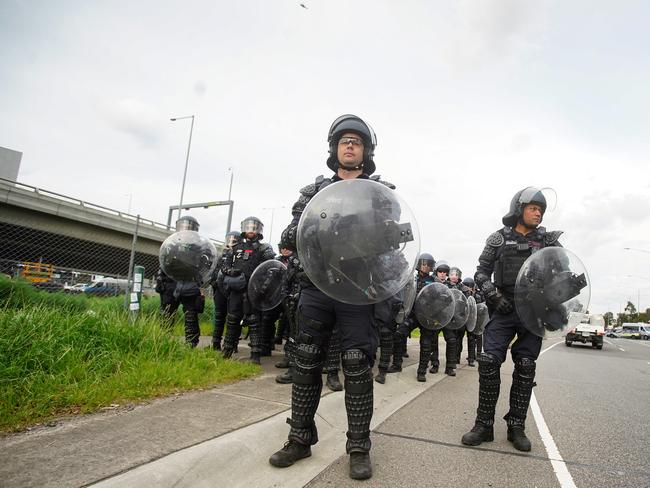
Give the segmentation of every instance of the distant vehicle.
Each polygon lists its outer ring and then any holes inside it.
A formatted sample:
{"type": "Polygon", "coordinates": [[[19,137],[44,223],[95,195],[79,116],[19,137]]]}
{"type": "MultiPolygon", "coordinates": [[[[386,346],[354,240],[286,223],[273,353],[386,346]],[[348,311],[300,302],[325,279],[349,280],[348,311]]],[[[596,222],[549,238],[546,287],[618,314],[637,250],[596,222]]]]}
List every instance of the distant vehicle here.
{"type": "Polygon", "coordinates": [[[609,337],[615,338],[620,337],[620,334],[622,330],[622,327],[616,327],[607,331],[606,336],[609,337]]]}
{"type": "Polygon", "coordinates": [[[64,290],[62,290],[66,293],[75,294],[80,294],[84,292],[84,290],[91,284],[83,283],[77,283],[79,284],[69,285],[64,285],[64,290]]]}
{"type": "Polygon", "coordinates": [[[623,323],[621,331],[619,337],[648,340],[650,339],[650,325],[643,323],[623,323]]]}
{"type": "Polygon", "coordinates": [[[571,346],[573,342],[580,342],[584,344],[591,343],[592,347],[599,349],[603,349],[603,337],[605,333],[605,322],[602,315],[594,314],[588,314],[573,312],[569,313],[568,331],[565,337],[565,343],[567,347],[571,346]]]}
{"type": "Polygon", "coordinates": [[[127,293],[126,292],[128,287],[128,279],[102,278],[101,280],[94,282],[83,290],[84,294],[96,296],[113,296],[127,293]]]}

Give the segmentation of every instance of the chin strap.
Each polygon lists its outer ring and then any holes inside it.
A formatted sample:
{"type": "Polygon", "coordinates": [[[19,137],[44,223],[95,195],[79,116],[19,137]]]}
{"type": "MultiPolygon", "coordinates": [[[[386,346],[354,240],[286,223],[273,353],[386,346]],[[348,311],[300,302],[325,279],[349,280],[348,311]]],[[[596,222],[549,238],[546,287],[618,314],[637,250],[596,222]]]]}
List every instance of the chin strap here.
{"type": "Polygon", "coordinates": [[[339,163],[338,166],[338,168],[343,170],[346,171],[358,171],[363,169],[363,162],[358,165],[354,167],[350,168],[345,167],[339,163]]]}

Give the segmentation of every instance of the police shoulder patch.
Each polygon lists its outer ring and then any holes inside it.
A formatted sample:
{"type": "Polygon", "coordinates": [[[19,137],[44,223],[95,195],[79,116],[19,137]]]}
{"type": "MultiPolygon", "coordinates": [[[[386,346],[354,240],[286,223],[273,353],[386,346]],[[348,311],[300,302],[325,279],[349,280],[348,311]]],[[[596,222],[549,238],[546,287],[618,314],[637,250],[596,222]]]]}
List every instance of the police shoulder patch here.
{"type": "Polygon", "coordinates": [[[505,241],[504,237],[499,231],[493,233],[487,238],[486,243],[488,245],[494,247],[499,247],[503,245],[505,241]]]}
{"type": "Polygon", "coordinates": [[[544,236],[544,240],[546,245],[552,245],[556,243],[561,235],[563,234],[563,231],[553,231],[549,232],[546,232],[544,236]]]}

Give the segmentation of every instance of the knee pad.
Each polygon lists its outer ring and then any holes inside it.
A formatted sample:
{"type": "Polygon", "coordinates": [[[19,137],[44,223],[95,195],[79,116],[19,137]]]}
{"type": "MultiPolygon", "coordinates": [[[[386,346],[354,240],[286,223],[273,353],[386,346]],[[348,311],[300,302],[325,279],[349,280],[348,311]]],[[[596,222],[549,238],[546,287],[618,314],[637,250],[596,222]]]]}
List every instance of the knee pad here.
{"type": "Polygon", "coordinates": [[[294,349],[294,355],[295,367],[293,375],[293,379],[294,383],[303,384],[313,384],[315,379],[320,379],[322,363],[322,351],[319,345],[313,344],[298,343],[294,349]]]}
{"type": "Polygon", "coordinates": [[[499,370],[501,365],[500,360],[496,356],[486,353],[480,353],[477,360],[479,364],[479,372],[483,372],[487,374],[492,373],[499,370]]]}
{"type": "Polygon", "coordinates": [[[368,393],[369,390],[372,390],[372,373],[370,367],[369,361],[365,354],[360,349],[351,349],[342,352],[342,366],[345,379],[345,383],[346,393],[368,393]]]}
{"type": "Polygon", "coordinates": [[[534,359],[523,357],[525,358],[520,358],[514,361],[514,374],[516,374],[523,378],[534,378],[536,369],[536,362],[534,359]]]}

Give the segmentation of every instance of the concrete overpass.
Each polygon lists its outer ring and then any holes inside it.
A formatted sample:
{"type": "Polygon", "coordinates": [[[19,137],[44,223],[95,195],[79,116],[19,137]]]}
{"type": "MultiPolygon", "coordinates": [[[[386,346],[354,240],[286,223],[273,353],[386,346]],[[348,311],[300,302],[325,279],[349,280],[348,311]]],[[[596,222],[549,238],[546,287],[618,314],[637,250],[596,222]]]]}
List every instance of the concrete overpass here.
{"type": "MultiPolygon", "coordinates": [[[[20,262],[40,262],[53,265],[56,269],[81,271],[89,273],[116,276],[127,276],[137,217],[132,215],[32,186],[0,178],[0,271],[9,272],[20,262]]],[[[158,268],[158,253],[160,245],[172,231],[164,224],[140,217],[136,244],[135,264],[145,266],[146,277],[151,277],[158,268]]]]}

